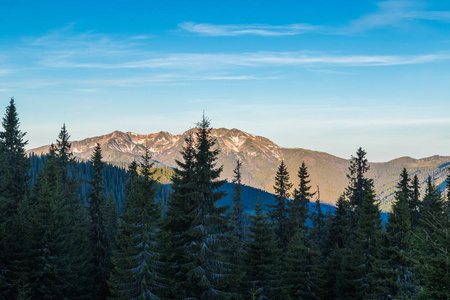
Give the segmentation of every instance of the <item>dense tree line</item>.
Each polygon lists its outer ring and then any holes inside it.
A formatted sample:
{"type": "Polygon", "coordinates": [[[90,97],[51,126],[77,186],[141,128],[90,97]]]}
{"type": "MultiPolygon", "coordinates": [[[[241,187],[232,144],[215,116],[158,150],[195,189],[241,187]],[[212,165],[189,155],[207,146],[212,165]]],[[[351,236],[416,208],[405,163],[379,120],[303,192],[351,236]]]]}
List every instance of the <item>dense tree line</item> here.
{"type": "Polygon", "coordinates": [[[223,168],[216,163],[219,152],[211,133],[210,121],[204,116],[192,135],[186,137],[177,168],[173,170],[170,187],[158,198],[159,186],[149,151],[119,173],[102,161],[102,148],[97,144],[89,162],[76,163],[65,124],[45,158],[25,154],[25,133],[21,131],[15,104],[12,98],[3,119],[0,135],[0,298],[5,299],[353,299],[450,299],[449,231],[450,227],[450,172],[447,181],[447,190],[443,194],[429,176],[422,198],[417,176],[410,177],[406,169],[400,174],[394,203],[387,222],[383,223],[372,179],[366,177],[369,166],[365,151],[360,148],[350,162],[347,188],[339,199],[335,210],[323,212],[319,194],[312,192],[307,167],[304,161],[298,171],[295,188],[283,160],[275,176],[275,201],[268,205],[263,192],[253,208],[246,208],[246,189],[241,182],[242,162],[237,161],[232,185],[228,186],[229,200],[225,203],[224,181],[218,180],[223,168]],[[249,217],[245,209],[254,211],[249,217]]]}

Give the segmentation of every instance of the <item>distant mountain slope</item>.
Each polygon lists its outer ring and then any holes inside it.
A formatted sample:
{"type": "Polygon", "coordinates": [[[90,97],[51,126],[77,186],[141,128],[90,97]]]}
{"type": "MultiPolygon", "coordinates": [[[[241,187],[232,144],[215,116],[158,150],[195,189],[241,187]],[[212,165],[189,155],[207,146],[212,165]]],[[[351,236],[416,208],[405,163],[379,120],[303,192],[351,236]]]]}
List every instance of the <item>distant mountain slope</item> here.
{"type": "MultiPolygon", "coordinates": [[[[217,139],[218,145],[221,151],[218,161],[218,165],[224,165],[222,179],[231,179],[237,158],[243,161],[243,184],[265,190],[272,193],[275,173],[283,158],[291,175],[291,179],[295,187],[298,183],[296,174],[302,162],[306,162],[311,178],[311,184],[315,191],[320,186],[320,196],[324,203],[334,204],[339,196],[344,190],[348,183],[347,174],[350,160],[341,158],[322,152],[298,148],[282,148],[266,138],[254,135],[235,129],[218,128],[212,130],[212,136],[217,139]]],[[[101,144],[103,151],[104,160],[121,166],[126,165],[141,155],[147,146],[152,153],[154,160],[161,166],[176,167],[175,159],[180,159],[180,151],[183,145],[185,136],[192,133],[193,129],[178,135],[173,135],[167,132],[162,132],[147,134],[126,133],[117,131],[104,135],[73,142],[73,151],[76,157],[87,160],[91,155],[96,142],[101,144]]],[[[383,209],[389,209],[393,196],[394,188],[402,169],[406,167],[411,175],[417,174],[422,185],[428,175],[433,176],[437,185],[441,184],[445,178],[447,169],[450,163],[450,157],[435,156],[418,160],[407,157],[397,159],[384,163],[371,163],[371,169],[368,175],[375,179],[375,186],[383,209]]],[[[48,152],[48,145],[28,151],[38,154],[48,152]]]]}

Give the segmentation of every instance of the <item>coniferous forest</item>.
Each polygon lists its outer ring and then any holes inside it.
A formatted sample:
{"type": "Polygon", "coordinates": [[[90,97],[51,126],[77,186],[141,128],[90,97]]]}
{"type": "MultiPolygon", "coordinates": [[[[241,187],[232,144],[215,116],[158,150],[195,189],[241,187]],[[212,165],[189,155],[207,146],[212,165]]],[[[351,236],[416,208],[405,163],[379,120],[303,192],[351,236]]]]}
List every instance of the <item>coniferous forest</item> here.
{"type": "Polygon", "coordinates": [[[414,299],[450,299],[450,168],[445,191],[441,191],[429,176],[425,191],[420,190],[417,176],[411,177],[405,169],[399,176],[394,203],[386,222],[382,220],[373,180],[366,175],[370,167],[363,149],[358,149],[348,168],[348,185],[333,211],[323,211],[319,196],[311,190],[307,163],[303,162],[297,173],[289,173],[283,160],[274,176],[275,202],[268,206],[264,199],[257,199],[250,215],[244,209],[245,186],[241,184],[241,172],[246,166],[240,162],[236,162],[229,206],[217,204],[225,198],[224,181],[219,180],[222,169],[216,162],[219,151],[211,133],[210,119],[203,117],[191,135],[186,137],[179,161],[170,178],[170,187],[162,188],[156,177],[149,149],[125,170],[109,165],[102,161],[102,149],[98,144],[88,162],[76,162],[71,149],[70,136],[65,124],[45,158],[26,154],[26,134],[21,130],[15,103],[12,98],[3,118],[0,134],[0,299],[414,299]]]}

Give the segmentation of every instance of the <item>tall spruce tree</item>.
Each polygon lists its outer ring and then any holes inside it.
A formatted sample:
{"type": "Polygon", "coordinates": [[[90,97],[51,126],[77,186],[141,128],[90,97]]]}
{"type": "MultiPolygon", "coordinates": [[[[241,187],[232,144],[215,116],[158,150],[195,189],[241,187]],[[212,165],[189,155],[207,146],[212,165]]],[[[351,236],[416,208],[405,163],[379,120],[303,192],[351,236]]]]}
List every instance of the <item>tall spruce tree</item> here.
{"type": "Polygon", "coordinates": [[[25,147],[27,143],[24,139],[26,133],[22,132],[19,127],[20,124],[15,104],[14,99],[12,98],[4,116],[2,122],[3,129],[0,133],[0,271],[0,297],[16,297],[18,289],[17,285],[20,271],[24,256],[27,250],[23,240],[24,235],[25,225],[21,219],[20,207],[26,207],[24,203],[27,199],[30,190],[29,177],[27,173],[31,166],[28,158],[25,153],[25,147]]]}
{"type": "Polygon", "coordinates": [[[289,218],[291,230],[291,234],[295,235],[295,231],[302,230],[306,233],[307,228],[306,221],[308,217],[309,209],[308,205],[312,198],[315,194],[315,192],[311,193],[310,190],[311,188],[310,183],[309,176],[305,162],[302,162],[302,164],[298,171],[297,175],[300,181],[298,187],[294,190],[293,199],[289,204],[289,218]]]}
{"type": "Polygon", "coordinates": [[[426,182],[425,192],[420,211],[420,215],[421,219],[420,224],[423,228],[423,226],[427,227],[430,220],[436,218],[441,219],[443,212],[445,203],[441,196],[441,192],[438,187],[436,187],[430,175],[426,182]]]}
{"type": "Polygon", "coordinates": [[[66,229],[70,226],[69,217],[59,178],[58,163],[53,144],[47,157],[47,161],[34,186],[28,209],[29,215],[30,236],[32,239],[30,242],[30,253],[27,258],[27,262],[30,266],[29,276],[30,292],[32,298],[53,299],[59,299],[71,292],[70,287],[70,281],[72,278],[68,268],[70,267],[71,261],[66,255],[71,245],[66,229]]]}
{"type": "Polygon", "coordinates": [[[387,252],[389,255],[388,261],[390,269],[390,275],[389,294],[401,298],[410,298],[418,293],[414,285],[413,279],[414,271],[414,266],[412,258],[413,254],[413,235],[411,227],[409,204],[405,198],[404,191],[400,189],[396,193],[392,211],[389,215],[388,223],[386,228],[388,243],[388,248],[387,252]]]}
{"type": "Polygon", "coordinates": [[[339,292],[341,299],[382,299],[386,293],[385,270],[387,267],[382,258],[383,249],[382,248],[383,232],[381,220],[381,213],[375,198],[375,193],[369,189],[361,206],[357,227],[355,231],[355,237],[352,241],[343,259],[342,269],[338,279],[336,290],[339,292]]]}
{"type": "Polygon", "coordinates": [[[244,207],[242,199],[242,176],[241,172],[242,162],[238,160],[236,164],[236,168],[233,170],[234,174],[233,183],[235,184],[233,188],[234,192],[233,201],[233,205],[231,211],[231,217],[234,227],[233,234],[237,240],[237,244],[238,252],[241,252],[243,247],[242,246],[244,242],[245,236],[245,232],[244,207]]]}
{"type": "Polygon", "coordinates": [[[113,296],[120,299],[158,299],[162,292],[162,283],[160,267],[159,240],[160,242],[159,228],[161,213],[161,203],[155,201],[156,187],[157,183],[153,178],[152,164],[149,150],[147,149],[140,165],[140,176],[138,172],[138,166],[135,161],[129,166],[128,173],[129,178],[126,184],[126,202],[119,226],[117,251],[113,254],[114,269],[109,282],[113,296]]]}
{"type": "Polygon", "coordinates": [[[283,273],[284,280],[283,285],[287,290],[290,299],[322,299],[324,291],[322,289],[322,278],[320,260],[320,252],[316,245],[304,235],[303,230],[298,230],[288,245],[287,253],[285,259],[285,270],[283,273]]]}
{"type": "Polygon", "coordinates": [[[232,273],[231,280],[229,284],[230,288],[228,289],[234,294],[234,298],[238,299],[242,298],[243,291],[242,290],[242,281],[244,274],[244,264],[243,259],[245,252],[244,253],[245,231],[244,206],[242,202],[242,176],[241,172],[242,162],[238,160],[234,171],[233,183],[235,184],[233,190],[234,190],[233,203],[230,214],[233,229],[231,233],[232,237],[232,241],[229,248],[230,252],[230,261],[232,265],[232,273]]]}
{"type": "Polygon", "coordinates": [[[402,193],[404,199],[408,204],[409,205],[412,192],[411,180],[407,171],[405,167],[400,175],[400,179],[397,185],[397,189],[398,189],[397,193],[402,193]]]}
{"type": "Polygon", "coordinates": [[[320,203],[320,199],[317,199],[315,203],[314,209],[311,213],[310,218],[312,222],[312,228],[309,237],[314,244],[320,251],[321,256],[325,252],[326,242],[326,217],[323,212],[320,203]]]}
{"type": "Polygon", "coordinates": [[[216,203],[224,196],[225,192],[217,191],[225,182],[219,179],[222,167],[216,168],[216,162],[219,151],[216,147],[216,142],[211,135],[210,121],[204,116],[201,122],[197,124],[195,145],[194,182],[195,189],[192,195],[192,208],[188,217],[191,221],[188,228],[183,235],[188,242],[185,247],[186,253],[190,261],[181,267],[187,276],[186,285],[187,298],[206,299],[228,297],[226,286],[230,279],[230,263],[225,260],[223,251],[230,239],[230,227],[229,220],[224,216],[229,207],[218,207],[216,203]]]}
{"type": "Polygon", "coordinates": [[[268,218],[263,211],[262,207],[257,199],[254,210],[255,214],[251,216],[250,225],[248,229],[248,238],[246,244],[245,269],[246,275],[245,280],[246,292],[244,296],[249,296],[253,299],[279,299],[280,294],[278,287],[280,284],[280,252],[275,237],[273,225],[269,222],[268,218]]]}
{"type": "Polygon", "coordinates": [[[70,259],[70,267],[73,273],[78,275],[71,282],[71,294],[78,297],[90,297],[92,290],[92,281],[93,281],[91,268],[92,254],[89,233],[91,222],[86,207],[82,204],[82,200],[78,190],[81,184],[81,182],[75,169],[76,163],[72,150],[72,144],[69,142],[70,136],[64,123],[55,142],[57,142],[53,147],[58,175],[58,182],[64,203],[64,210],[69,213],[70,226],[64,229],[69,237],[69,241],[70,247],[66,254],[70,259]]]}
{"type": "Polygon", "coordinates": [[[417,175],[414,175],[412,182],[412,189],[411,198],[409,203],[409,207],[411,218],[411,225],[412,229],[414,229],[418,226],[420,219],[421,202],[420,199],[420,183],[417,175]]]}
{"type": "Polygon", "coordinates": [[[275,199],[276,203],[270,207],[272,208],[271,217],[275,225],[275,231],[279,247],[283,250],[283,254],[287,248],[289,241],[289,221],[287,211],[287,202],[290,196],[289,190],[292,188],[293,184],[289,182],[289,174],[286,165],[282,160],[275,177],[275,183],[274,187],[275,193],[275,199]]]}
{"type": "Polygon", "coordinates": [[[110,248],[111,242],[108,238],[106,219],[104,209],[106,205],[106,196],[104,192],[105,186],[103,175],[104,162],[102,160],[102,152],[100,144],[97,143],[92,154],[90,161],[93,171],[93,180],[89,182],[92,188],[89,194],[89,209],[92,227],[90,232],[93,257],[92,263],[93,265],[93,275],[94,279],[93,286],[93,296],[97,299],[106,299],[109,295],[109,289],[107,283],[111,267],[110,248]]]}
{"type": "MultiPolygon", "coordinates": [[[[419,258],[419,268],[423,279],[421,284],[422,290],[420,295],[422,299],[450,299],[450,233],[449,194],[447,194],[447,201],[443,202],[436,188],[431,182],[430,176],[428,179],[426,192],[423,205],[424,213],[423,211],[419,229],[419,244],[418,248],[419,258]]],[[[450,170],[446,180],[447,186],[447,191],[450,191],[450,170]]]]}
{"type": "Polygon", "coordinates": [[[352,224],[353,222],[353,228],[355,227],[358,221],[359,212],[361,208],[363,202],[367,195],[373,191],[374,187],[373,179],[368,178],[365,176],[370,168],[366,155],[367,153],[361,148],[359,148],[356,153],[356,157],[352,156],[348,174],[347,177],[349,180],[349,184],[347,188],[345,193],[349,200],[351,207],[353,211],[352,224]]]}
{"type": "Polygon", "coordinates": [[[65,295],[69,295],[74,298],[87,299],[91,298],[90,287],[91,278],[90,265],[90,245],[88,237],[88,220],[86,210],[81,204],[81,200],[77,192],[80,183],[74,176],[73,168],[75,163],[70,148],[67,132],[64,127],[63,133],[67,136],[66,150],[62,150],[59,143],[51,146],[45,165],[38,177],[28,204],[28,223],[30,239],[29,254],[26,260],[29,270],[29,284],[27,285],[31,295],[35,298],[45,297],[59,299],[65,295]],[[67,155],[60,155],[63,151],[67,155]]]}
{"type": "Polygon", "coordinates": [[[20,124],[15,104],[14,99],[12,98],[4,116],[2,122],[3,131],[0,132],[0,194],[4,200],[2,202],[3,213],[10,217],[14,216],[18,208],[19,202],[28,196],[30,189],[29,181],[30,177],[27,173],[31,166],[29,159],[25,152],[25,147],[28,142],[24,140],[26,133],[22,132],[19,127],[20,124]]]}
{"type": "Polygon", "coordinates": [[[162,225],[164,241],[163,261],[165,262],[164,273],[166,280],[166,289],[164,295],[167,299],[182,299],[187,297],[188,286],[187,285],[187,274],[181,270],[191,261],[191,258],[185,255],[185,250],[186,246],[195,240],[189,240],[184,233],[189,229],[193,221],[194,216],[192,212],[194,208],[196,188],[195,179],[195,158],[196,152],[194,138],[192,134],[188,134],[185,138],[184,145],[181,152],[182,161],[176,160],[178,166],[172,178],[172,188],[173,192],[169,195],[166,212],[162,225]]]}
{"type": "Polygon", "coordinates": [[[342,269],[344,268],[343,263],[343,259],[347,254],[351,233],[350,229],[351,223],[351,212],[349,203],[343,194],[338,200],[336,204],[337,206],[332,215],[330,228],[327,232],[328,235],[327,240],[324,267],[326,271],[324,275],[323,287],[325,299],[330,299],[344,293],[339,288],[338,283],[340,279],[342,269]]]}
{"type": "Polygon", "coordinates": [[[334,249],[336,248],[341,249],[346,247],[350,239],[351,214],[350,209],[350,203],[346,200],[344,195],[341,195],[336,204],[337,206],[336,210],[333,213],[329,235],[327,249],[334,249]]]}

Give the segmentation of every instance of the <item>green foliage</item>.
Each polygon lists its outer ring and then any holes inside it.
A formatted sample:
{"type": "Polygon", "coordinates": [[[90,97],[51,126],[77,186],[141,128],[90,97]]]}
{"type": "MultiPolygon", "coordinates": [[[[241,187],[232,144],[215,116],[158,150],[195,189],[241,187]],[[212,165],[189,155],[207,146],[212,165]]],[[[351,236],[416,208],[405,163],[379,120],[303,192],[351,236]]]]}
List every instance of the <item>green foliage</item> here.
{"type": "Polygon", "coordinates": [[[418,226],[420,219],[421,202],[420,199],[420,185],[419,180],[417,175],[414,175],[412,183],[412,191],[410,200],[409,205],[409,209],[411,217],[411,225],[412,229],[414,229],[418,226]]]}
{"type": "Polygon", "coordinates": [[[192,210],[195,199],[195,174],[194,170],[195,164],[195,152],[193,136],[189,135],[185,138],[183,149],[181,152],[182,161],[177,161],[178,166],[172,179],[172,192],[169,197],[165,218],[163,220],[163,231],[164,243],[163,260],[165,263],[165,275],[167,288],[164,295],[168,298],[180,299],[187,297],[187,291],[186,284],[187,278],[186,273],[181,271],[184,266],[190,262],[190,257],[185,257],[185,245],[189,242],[184,234],[190,227],[193,220],[192,210]]]}
{"type": "Polygon", "coordinates": [[[19,212],[19,208],[24,206],[29,194],[30,189],[28,171],[30,167],[30,163],[28,158],[25,154],[25,147],[27,143],[24,139],[25,133],[19,129],[19,121],[14,100],[12,98],[3,118],[2,123],[3,129],[0,133],[0,271],[0,297],[16,297],[18,290],[19,275],[21,267],[20,265],[24,258],[26,247],[23,243],[21,233],[23,234],[25,229],[19,212]]]}
{"type": "Polygon", "coordinates": [[[355,237],[352,241],[350,246],[344,253],[342,268],[337,289],[340,295],[346,299],[380,299],[386,294],[384,278],[384,272],[386,265],[382,259],[383,247],[382,248],[383,233],[381,221],[381,214],[377,203],[376,202],[374,192],[368,191],[360,209],[360,214],[355,232],[355,237]]]}
{"type": "Polygon", "coordinates": [[[89,197],[89,204],[88,208],[90,213],[92,227],[91,227],[90,233],[93,257],[93,296],[97,299],[106,299],[109,295],[109,289],[107,283],[111,267],[111,243],[107,229],[107,223],[105,215],[106,197],[104,192],[105,186],[102,171],[103,171],[104,163],[102,160],[102,153],[100,145],[97,143],[90,161],[94,172],[93,176],[93,180],[89,182],[92,187],[89,197]]]}
{"type": "MultiPolygon", "coordinates": [[[[74,162],[70,149],[70,143],[59,143],[51,148],[45,164],[37,178],[28,204],[27,215],[27,221],[29,240],[29,252],[26,259],[28,270],[28,289],[33,298],[59,299],[64,295],[71,295],[80,298],[90,298],[90,260],[91,254],[89,245],[88,234],[89,219],[87,217],[86,210],[81,204],[80,198],[76,193],[78,186],[78,182],[72,175],[74,162]]],[[[67,132],[64,125],[60,135],[68,140],[67,132]]]]}
{"type": "Polygon", "coordinates": [[[234,173],[233,183],[235,183],[234,188],[233,205],[231,209],[230,216],[232,224],[231,239],[228,256],[231,263],[232,273],[231,279],[229,285],[229,290],[234,294],[236,299],[241,298],[243,293],[242,286],[242,281],[245,273],[244,268],[244,263],[243,259],[245,254],[244,249],[244,244],[246,237],[244,207],[243,208],[241,173],[242,161],[241,163],[238,159],[234,173]]]}
{"type": "Polygon", "coordinates": [[[276,226],[275,231],[279,247],[284,251],[286,250],[288,245],[290,236],[287,209],[287,201],[290,197],[289,190],[292,188],[293,184],[289,182],[289,175],[286,166],[283,160],[279,167],[275,177],[275,183],[274,187],[276,204],[270,207],[272,208],[271,217],[276,226]]]}
{"type": "Polygon", "coordinates": [[[414,269],[413,256],[413,235],[411,227],[409,204],[404,196],[404,191],[400,189],[396,196],[396,200],[393,206],[393,210],[389,215],[389,221],[386,227],[388,246],[386,253],[388,257],[388,262],[390,269],[390,281],[389,294],[399,297],[407,298],[416,295],[417,293],[413,280],[414,269]]]}
{"type": "Polygon", "coordinates": [[[281,162],[275,178],[275,197],[263,191],[253,213],[250,196],[259,192],[241,184],[243,176],[247,176],[240,160],[235,167],[233,185],[220,180],[223,168],[218,166],[217,140],[213,139],[209,120],[204,118],[185,140],[178,169],[154,168],[148,149],[139,164],[133,161],[128,171],[102,163],[102,149],[97,145],[89,163],[75,161],[65,124],[61,129],[56,144],[51,146],[47,157],[25,156],[23,139],[13,99],[4,117],[0,143],[0,299],[103,299],[110,296],[122,299],[408,299],[416,297],[426,299],[450,299],[449,229],[450,171],[447,180],[447,192],[445,200],[429,176],[427,181],[423,201],[420,201],[419,176],[415,174],[412,183],[405,168],[402,172],[385,232],[380,217],[380,207],[373,188],[373,180],[366,177],[369,169],[365,151],[360,148],[352,159],[348,174],[349,185],[333,212],[325,214],[318,199],[307,223],[311,197],[309,173],[304,162],[299,169],[300,183],[289,200],[291,185],[285,161],[281,162]],[[272,210],[265,213],[260,202],[273,203],[272,210]],[[172,183],[171,187],[159,184],[157,180],[172,183]],[[247,231],[248,213],[252,214],[247,231]],[[118,210],[123,211],[119,222],[118,210]],[[225,204],[233,204],[231,209],[225,204]]]}
{"type": "Polygon", "coordinates": [[[113,255],[114,270],[112,274],[109,282],[113,296],[120,299],[156,299],[161,288],[159,284],[159,279],[158,266],[160,259],[158,253],[159,247],[159,226],[161,214],[161,208],[160,203],[155,202],[156,182],[152,177],[153,173],[151,169],[152,165],[148,149],[142,158],[141,169],[141,175],[137,171],[137,163],[133,162],[130,166],[128,171],[129,177],[126,187],[126,202],[119,226],[117,245],[117,249],[113,255]]]}
{"type": "Polygon", "coordinates": [[[58,162],[54,148],[53,148],[48,155],[48,160],[44,168],[40,174],[34,186],[32,196],[29,203],[29,232],[31,240],[29,247],[30,252],[27,261],[30,267],[29,280],[31,287],[31,294],[33,298],[37,298],[58,299],[71,292],[71,284],[77,274],[71,274],[70,267],[73,262],[66,255],[70,250],[71,243],[68,228],[70,228],[70,218],[67,208],[67,203],[63,196],[62,188],[58,173],[58,162]]]}
{"type": "Polygon", "coordinates": [[[311,213],[311,218],[313,226],[309,236],[312,243],[314,243],[316,247],[320,250],[320,253],[324,252],[326,243],[326,230],[325,226],[326,222],[325,216],[322,211],[320,203],[320,199],[317,199],[315,204],[314,209],[311,213]]]}
{"type": "Polygon", "coordinates": [[[367,195],[374,191],[374,183],[373,179],[366,177],[366,173],[369,171],[370,167],[367,160],[366,156],[366,152],[361,148],[359,148],[356,153],[356,157],[352,156],[351,163],[349,169],[349,173],[347,176],[349,183],[348,187],[346,189],[345,194],[348,198],[350,204],[353,211],[353,226],[355,226],[358,222],[359,213],[361,209],[363,202],[367,195]]]}
{"type": "MultiPolygon", "coordinates": [[[[418,230],[418,266],[422,280],[420,297],[424,299],[450,299],[450,227],[449,200],[443,201],[439,192],[431,181],[431,178],[428,178],[426,191],[422,206],[423,210],[421,213],[421,221],[418,230]]],[[[447,190],[450,190],[450,169],[447,181],[447,190]]]]}
{"type": "Polygon", "coordinates": [[[321,289],[322,283],[320,257],[320,251],[312,242],[305,237],[302,230],[298,230],[292,239],[288,247],[285,259],[285,272],[283,272],[284,282],[285,289],[287,287],[290,299],[321,299],[324,291],[321,289]]]}
{"type": "Polygon", "coordinates": [[[191,261],[182,267],[187,275],[188,297],[201,298],[215,298],[226,297],[225,287],[229,278],[229,262],[224,261],[223,252],[229,239],[227,235],[230,230],[229,220],[224,215],[229,207],[219,207],[215,204],[224,196],[224,192],[216,191],[226,182],[218,180],[223,167],[216,168],[215,164],[219,151],[215,148],[216,142],[211,136],[210,121],[204,117],[202,121],[197,124],[195,151],[193,170],[195,175],[193,183],[195,187],[192,197],[192,209],[189,213],[191,221],[188,230],[183,234],[187,241],[186,246],[186,253],[191,261]]]}
{"type": "Polygon", "coordinates": [[[308,203],[310,202],[312,198],[315,194],[310,192],[311,187],[310,184],[309,176],[305,162],[302,162],[302,164],[298,171],[297,175],[300,181],[298,187],[294,191],[293,200],[289,202],[289,216],[290,220],[291,234],[293,234],[298,230],[302,230],[306,233],[307,228],[306,225],[306,221],[308,217],[309,209],[308,203]]]}
{"type": "Polygon", "coordinates": [[[251,222],[249,228],[249,236],[246,244],[245,269],[246,275],[245,280],[248,293],[253,293],[257,299],[279,299],[279,292],[276,287],[280,285],[280,253],[275,238],[274,229],[268,218],[264,213],[261,206],[257,201],[255,208],[255,215],[251,216],[251,222]]]}

